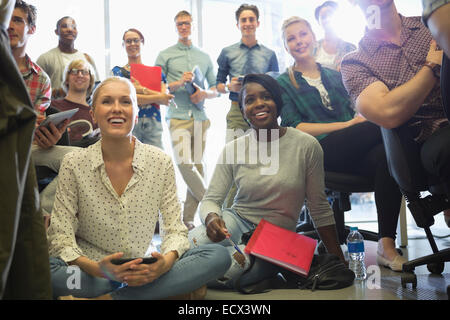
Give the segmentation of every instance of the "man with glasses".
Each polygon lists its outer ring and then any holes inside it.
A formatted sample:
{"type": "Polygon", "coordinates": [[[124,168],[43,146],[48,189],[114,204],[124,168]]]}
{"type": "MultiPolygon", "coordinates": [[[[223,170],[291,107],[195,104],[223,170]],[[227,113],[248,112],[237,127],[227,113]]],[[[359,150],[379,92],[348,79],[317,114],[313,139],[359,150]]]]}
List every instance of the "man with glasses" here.
{"type": "Polygon", "coordinates": [[[85,134],[88,133],[97,128],[97,126],[93,121],[90,111],[91,109],[86,100],[91,94],[94,86],[94,77],[92,74],[92,68],[88,62],[80,59],[81,60],[73,60],[67,67],[64,73],[62,87],[66,95],[63,99],[52,100],[51,105],[60,111],[65,111],[78,108],[79,110],[69,119],[71,123],[80,120],[84,120],[85,124],[71,126],[69,134],[70,144],[73,145],[79,145],[85,134]]]}
{"type": "MultiPolygon", "coordinates": [[[[84,134],[90,132],[89,128],[96,129],[97,125],[93,121],[90,111],[91,109],[89,105],[86,101],[86,97],[90,96],[94,86],[94,78],[92,74],[92,68],[87,61],[81,59],[72,61],[67,67],[63,77],[62,88],[67,93],[63,99],[53,100],[50,105],[60,111],[72,110],[76,108],[80,109],[69,120],[71,124],[77,121],[82,121],[85,123],[71,127],[68,133],[70,144],[72,146],[86,147],[91,144],[97,141],[99,137],[95,135],[90,136],[86,139],[83,139],[84,134]]],[[[49,220],[53,205],[56,191],[58,176],[50,182],[40,194],[41,206],[44,216],[49,220]]],[[[56,154],[56,159],[58,162],[58,168],[63,156],[68,152],[77,149],[73,147],[55,146],[53,149],[57,150],[60,155],[56,154]]]]}
{"type": "MultiPolygon", "coordinates": [[[[241,39],[239,42],[224,48],[221,52],[217,60],[218,66],[217,78],[216,82],[217,86],[217,90],[221,93],[229,93],[229,98],[231,101],[231,107],[226,117],[227,125],[226,142],[231,141],[245,133],[250,127],[244,119],[240,110],[238,103],[238,94],[241,88],[241,81],[243,76],[252,73],[265,73],[272,72],[277,73],[279,69],[277,57],[274,51],[259,43],[256,38],[256,31],[260,24],[259,17],[259,10],[255,5],[243,4],[237,10],[235,14],[237,23],[237,27],[241,33],[241,39]],[[226,85],[228,76],[230,81],[226,85]]],[[[225,203],[226,207],[231,207],[236,190],[234,184],[225,203]]]]}
{"type": "Polygon", "coordinates": [[[205,182],[203,176],[202,160],[205,146],[206,132],[210,124],[203,107],[204,100],[213,98],[218,96],[215,86],[215,75],[212,62],[209,56],[198,48],[192,45],[191,37],[192,27],[192,15],[186,11],[181,11],[174,18],[178,34],[178,43],[160,52],[154,65],[160,66],[167,77],[170,92],[174,95],[174,99],[177,107],[169,107],[166,118],[168,119],[175,159],[188,189],[184,204],[183,221],[190,230],[194,227],[193,220],[199,203],[202,199],[205,192],[205,182]],[[205,79],[209,86],[209,90],[204,87],[205,79]]]}
{"type": "Polygon", "coordinates": [[[58,46],[41,55],[37,60],[37,63],[50,77],[53,90],[52,94],[52,98],[62,98],[65,94],[62,88],[62,79],[65,68],[72,60],[79,59],[85,59],[91,64],[94,72],[94,79],[96,82],[100,80],[94,60],[90,56],[75,49],[75,41],[78,34],[77,25],[75,21],[72,17],[66,16],[57,21],[55,33],[59,37],[58,46]]]}

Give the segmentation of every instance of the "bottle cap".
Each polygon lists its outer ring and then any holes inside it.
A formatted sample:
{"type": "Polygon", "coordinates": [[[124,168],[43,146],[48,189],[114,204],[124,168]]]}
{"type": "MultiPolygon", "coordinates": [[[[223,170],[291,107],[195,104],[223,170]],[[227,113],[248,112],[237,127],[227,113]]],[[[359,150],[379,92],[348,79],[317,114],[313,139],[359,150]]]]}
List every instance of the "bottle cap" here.
{"type": "Polygon", "coordinates": [[[350,231],[357,231],[358,229],[358,227],[350,227],[350,231]]]}

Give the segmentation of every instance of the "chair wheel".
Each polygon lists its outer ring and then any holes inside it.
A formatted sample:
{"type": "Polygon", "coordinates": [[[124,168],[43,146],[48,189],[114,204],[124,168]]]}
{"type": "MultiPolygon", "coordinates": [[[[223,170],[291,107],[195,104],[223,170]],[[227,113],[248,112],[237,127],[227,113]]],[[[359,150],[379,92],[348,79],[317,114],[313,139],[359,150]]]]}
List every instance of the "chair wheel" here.
{"type": "Polygon", "coordinates": [[[412,288],[415,289],[417,286],[417,278],[415,274],[413,273],[403,273],[401,277],[401,283],[403,288],[406,288],[407,284],[410,283],[412,284],[412,288]]]}
{"type": "Polygon", "coordinates": [[[427,265],[427,270],[433,274],[442,274],[442,273],[444,269],[444,263],[442,262],[440,263],[431,263],[427,265]]]}

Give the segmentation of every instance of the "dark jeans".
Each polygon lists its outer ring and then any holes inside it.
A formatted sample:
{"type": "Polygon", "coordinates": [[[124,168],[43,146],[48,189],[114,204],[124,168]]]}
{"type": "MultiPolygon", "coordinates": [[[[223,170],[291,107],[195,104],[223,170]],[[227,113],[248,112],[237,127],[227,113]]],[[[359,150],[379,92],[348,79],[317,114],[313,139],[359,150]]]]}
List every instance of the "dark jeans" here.
{"type": "Polygon", "coordinates": [[[340,130],[333,132],[319,141],[324,151],[324,169],[327,171],[360,175],[370,178],[373,182],[379,228],[378,238],[389,237],[395,239],[401,201],[401,193],[396,183],[389,173],[385,152],[380,130],[378,126],[368,121],[340,130]]]}
{"type": "Polygon", "coordinates": [[[427,172],[432,175],[444,181],[450,182],[450,126],[446,126],[448,127],[441,128],[434,132],[423,144],[421,150],[421,156],[422,162],[427,172]]]}

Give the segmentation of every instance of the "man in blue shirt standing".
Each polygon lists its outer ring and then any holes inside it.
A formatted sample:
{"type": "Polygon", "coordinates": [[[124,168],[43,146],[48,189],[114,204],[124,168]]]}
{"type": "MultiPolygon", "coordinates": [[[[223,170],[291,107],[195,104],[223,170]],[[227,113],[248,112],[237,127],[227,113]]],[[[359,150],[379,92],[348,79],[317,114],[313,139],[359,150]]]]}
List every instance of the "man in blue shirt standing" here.
{"type": "Polygon", "coordinates": [[[193,222],[196,210],[206,190],[203,174],[202,160],[205,146],[206,132],[210,124],[203,107],[204,100],[219,96],[215,86],[216,80],[212,62],[209,55],[192,45],[191,37],[192,17],[188,11],[180,11],[174,18],[179,38],[178,43],[160,52],[154,65],[160,66],[167,77],[170,93],[174,94],[175,106],[169,107],[166,118],[168,122],[175,159],[181,174],[188,187],[185,203],[184,201],[183,221],[190,230],[194,227],[193,222]],[[205,79],[209,86],[207,90],[204,85],[205,79]]]}
{"type": "Polygon", "coordinates": [[[238,106],[238,93],[241,87],[239,77],[251,73],[257,73],[278,72],[279,70],[277,58],[275,52],[261,44],[259,44],[256,38],[256,30],[260,25],[258,8],[254,5],[242,4],[236,12],[236,16],[237,26],[242,35],[241,40],[237,43],[224,48],[221,52],[218,58],[217,89],[220,93],[230,93],[231,107],[227,117],[227,134],[226,141],[228,142],[241,135],[242,131],[232,132],[238,129],[245,131],[249,129],[248,125],[244,120],[238,106]],[[230,82],[226,85],[228,75],[230,82]]]}
{"type": "MultiPolygon", "coordinates": [[[[231,141],[245,133],[250,127],[244,119],[240,111],[238,103],[238,94],[241,88],[241,77],[251,73],[257,73],[278,72],[279,68],[277,58],[275,52],[261,44],[259,44],[256,38],[256,30],[260,25],[258,8],[254,5],[242,4],[236,12],[236,16],[237,26],[242,35],[241,40],[237,43],[222,49],[217,61],[219,67],[217,75],[217,90],[221,93],[229,93],[229,98],[231,101],[231,107],[226,117],[227,125],[226,142],[231,141]],[[226,85],[228,75],[230,82],[226,85]]],[[[227,197],[226,203],[230,208],[236,191],[234,184],[227,197]]]]}

